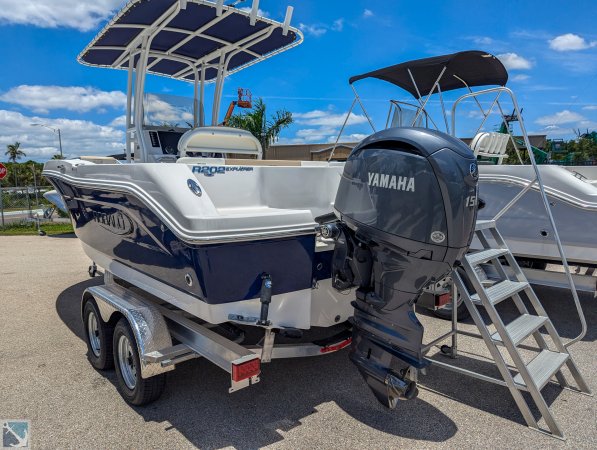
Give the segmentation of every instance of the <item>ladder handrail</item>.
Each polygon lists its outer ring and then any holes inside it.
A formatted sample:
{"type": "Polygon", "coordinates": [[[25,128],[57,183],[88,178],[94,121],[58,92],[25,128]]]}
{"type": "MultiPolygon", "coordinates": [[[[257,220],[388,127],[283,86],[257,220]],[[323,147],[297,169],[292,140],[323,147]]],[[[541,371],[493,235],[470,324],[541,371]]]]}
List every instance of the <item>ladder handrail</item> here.
{"type": "MultiPolygon", "coordinates": [[[[586,320],[563,247],[555,222],[547,196],[539,168],[538,167],[533,152],[528,150],[528,154],[535,173],[535,178],[523,191],[527,191],[534,183],[538,184],[540,193],[554,236],[572,295],[581,324],[581,331],[579,335],[566,343],[564,347],[568,347],[584,338],[587,332],[587,324],[586,320]]],[[[515,94],[512,90],[504,86],[501,86],[464,94],[455,101],[452,107],[452,135],[456,137],[456,109],[459,103],[464,100],[470,98],[476,99],[480,96],[493,93],[500,95],[503,91],[510,96],[521,130],[524,142],[527,149],[532,148],[521,114],[515,94]]],[[[494,217],[494,221],[498,219],[512,206],[522,197],[522,194],[517,196],[504,208],[494,217]]]]}

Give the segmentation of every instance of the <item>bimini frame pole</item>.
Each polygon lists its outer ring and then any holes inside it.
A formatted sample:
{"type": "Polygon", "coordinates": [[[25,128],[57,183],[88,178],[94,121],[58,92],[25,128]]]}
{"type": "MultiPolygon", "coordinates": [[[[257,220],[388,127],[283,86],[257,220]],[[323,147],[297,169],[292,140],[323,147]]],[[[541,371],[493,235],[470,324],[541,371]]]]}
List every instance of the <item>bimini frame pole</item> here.
{"type": "MultiPolygon", "coordinates": [[[[412,127],[416,122],[416,121],[421,113],[421,110],[425,110],[425,108],[433,93],[434,92],[447,68],[445,65],[442,70],[433,85],[420,109],[417,112],[413,120],[412,127]]],[[[413,76],[409,68],[408,71],[409,75],[414,85],[419,96],[419,103],[420,101],[420,93],[413,76]]]]}
{"type": "Polygon", "coordinates": [[[374,133],[376,132],[375,126],[374,125],[365,108],[361,101],[361,100],[354,86],[351,83],[351,87],[355,96],[355,99],[359,104],[369,123],[374,133]]]}
{"type": "Polygon", "coordinates": [[[439,82],[437,87],[440,101],[442,110],[442,112],[446,128],[446,133],[450,135],[450,132],[448,122],[447,115],[443,99],[443,97],[441,89],[439,82]]]}
{"type": "Polygon", "coordinates": [[[347,123],[357,101],[357,100],[356,96],[350,107],[345,119],[339,132],[329,157],[327,161],[331,161],[332,158],[339,141],[340,138],[347,124],[347,123]]]}
{"type": "MultiPolygon", "coordinates": [[[[417,114],[414,119],[411,126],[414,126],[420,112],[420,109],[424,111],[428,119],[430,120],[435,127],[437,131],[439,128],[433,119],[424,109],[425,105],[423,103],[421,99],[422,97],[417,84],[414,78],[410,69],[407,69],[410,78],[416,91],[418,96],[416,99],[419,104],[419,109],[417,110],[417,114]]],[[[442,72],[436,82],[439,82],[443,74],[443,70],[442,72]]],[[[434,86],[427,99],[428,100],[430,96],[434,89],[434,86]]],[[[445,66],[444,69],[445,71],[445,66]]]]}

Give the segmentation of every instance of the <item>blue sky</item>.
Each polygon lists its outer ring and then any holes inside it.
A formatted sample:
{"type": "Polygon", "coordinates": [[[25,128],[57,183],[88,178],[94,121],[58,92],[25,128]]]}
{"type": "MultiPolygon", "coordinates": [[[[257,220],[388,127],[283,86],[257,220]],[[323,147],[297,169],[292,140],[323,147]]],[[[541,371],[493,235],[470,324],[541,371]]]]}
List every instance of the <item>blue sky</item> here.
{"type": "MultiPolygon", "coordinates": [[[[407,60],[471,49],[485,50],[499,56],[510,72],[509,86],[518,94],[528,131],[556,138],[573,138],[575,129],[597,129],[597,6],[594,1],[445,1],[365,1],[307,0],[282,2],[273,0],[261,0],[260,7],[266,16],[276,20],[283,20],[287,3],[295,7],[293,22],[305,35],[304,43],[298,47],[231,76],[225,86],[222,114],[239,87],[250,88],[255,97],[263,97],[270,111],[284,108],[294,113],[296,123],[281,136],[281,143],[307,142],[312,143],[333,141],[353,97],[347,81],[350,76],[407,60]]],[[[117,153],[123,149],[124,135],[122,117],[124,112],[126,72],[86,67],[76,63],[76,56],[122,4],[122,0],[0,0],[0,37],[3,66],[0,76],[0,145],[20,141],[23,149],[32,159],[43,160],[58,152],[57,136],[48,129],[30,126],[34,121],[62,129],[64,151],[67,156],[117,153]]],[[[408,94],[381,81],[365,80],[357,86],[375,123],[381,126],[387,113],[387,99],[409,100],[408,94]]],[[[150,76],[148,91],[187,96],[192,95],[192,85],[150,76]]],[[[457,115],[458,133],[461,137],[469,136],[477,129],[478,115],[471,104],[457,115]]],[[[342,141],[358,140],[371,132],[361,110],[356,110],[342,141]]],[[[490,116],[485,128],[492,129],[499,123],[498,116],[490,116]]],[[[250,0],[238,6],[250,6],[250,0]]]]}

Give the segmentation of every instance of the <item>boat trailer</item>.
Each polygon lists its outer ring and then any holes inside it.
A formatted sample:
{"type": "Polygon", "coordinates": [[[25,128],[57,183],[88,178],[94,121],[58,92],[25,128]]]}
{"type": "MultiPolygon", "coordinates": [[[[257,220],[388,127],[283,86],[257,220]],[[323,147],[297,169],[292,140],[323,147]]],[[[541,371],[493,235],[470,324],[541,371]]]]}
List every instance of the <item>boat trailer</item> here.
{"type": "MultiPolygon", "coordinates": [[[[213,330],[214,326],[191,319],[189,314],[176,309],[171,305],[133,287],[124,287],[113,274],[106,270],[103,285],[91,287],[84,291],[81,311],[90,352],[91,363],[98,369],[110,369],[110,362],[99,368],[93,361],[93,341],[102,338],[107,327],[111,332],[119,321],[125,320],[133,334],[132,355],[122,360],[117,356],[114,361],[119,373],[124,373],[126,364],[133,373],[139,368],[141,380],[147,380],[173,370],[176,364],[200,357],[205,358],[230,374],[230,393],[260,382],[261,363],[267,363],[274,359],[319,356],[338,351],[350,345],[352,340],[348,327],[334,336],[309,343],[283,344],[274,344],[277,333],[300,336],[300,330],[278,330],[266,328],[263,339],[255,345],[244,346],[237,342],[241,340],[238,336],[231,339],[213,330]],[[89,308],[94,308],[90,319],[89,308]]],[[[147,404],[158,396],[135,401],[124,395],[126,400],[134,404],[147,404]]],[[[102,343],[107,347],[113,344],[106,337],[102,343]]],[[[125,394],[126,386],[120,385],[121,393],[125,394]]]]}

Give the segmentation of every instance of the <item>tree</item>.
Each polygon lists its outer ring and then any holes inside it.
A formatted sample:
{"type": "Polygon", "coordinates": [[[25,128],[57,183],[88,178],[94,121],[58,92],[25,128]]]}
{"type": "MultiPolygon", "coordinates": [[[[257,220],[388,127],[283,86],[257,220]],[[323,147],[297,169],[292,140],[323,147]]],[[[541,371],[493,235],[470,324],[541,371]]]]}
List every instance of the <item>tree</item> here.
{"type": "Polygon", "coordinates": [[[271,144],[278,138],[281,131],[293,123],[292,113],[285,110],[279,110],[268,120],[266,113],[266,106],[261,98],[255,101],[251,111],[241,114],[231,116],[227,121],[227,125],[231,127],[243,129],[249,132],[258,139],[261,144],[264,155],[271,144]]]}
{"type": "Polygon", "coordinates": [[[61,160],[65,158],[62,155],[58,154],[54,154],[51,159],[54,160],[61,160]]]}
{"type": "MultiPolygon", "coordinates": [[[[5,154],[9,157],[9,161],[16,164],[16,161],[22,157],[27,156],[20,148],[20,142],[16,142],[13,144],[8,144],[5,154]]],[[[18,186],[17,165],[15,164],[14,165],[15,187],[18,186]]]]}
{"type": "Polygon", "coordinates": [[[19,159],[27,155],[21,150],[20,149],[20,143],[18,142],[13,143],[15,144],[9,144],[7,145],[7,149],[5,153],[9,158],[9,162],[10,161],[14,163],[19,159]]]}

